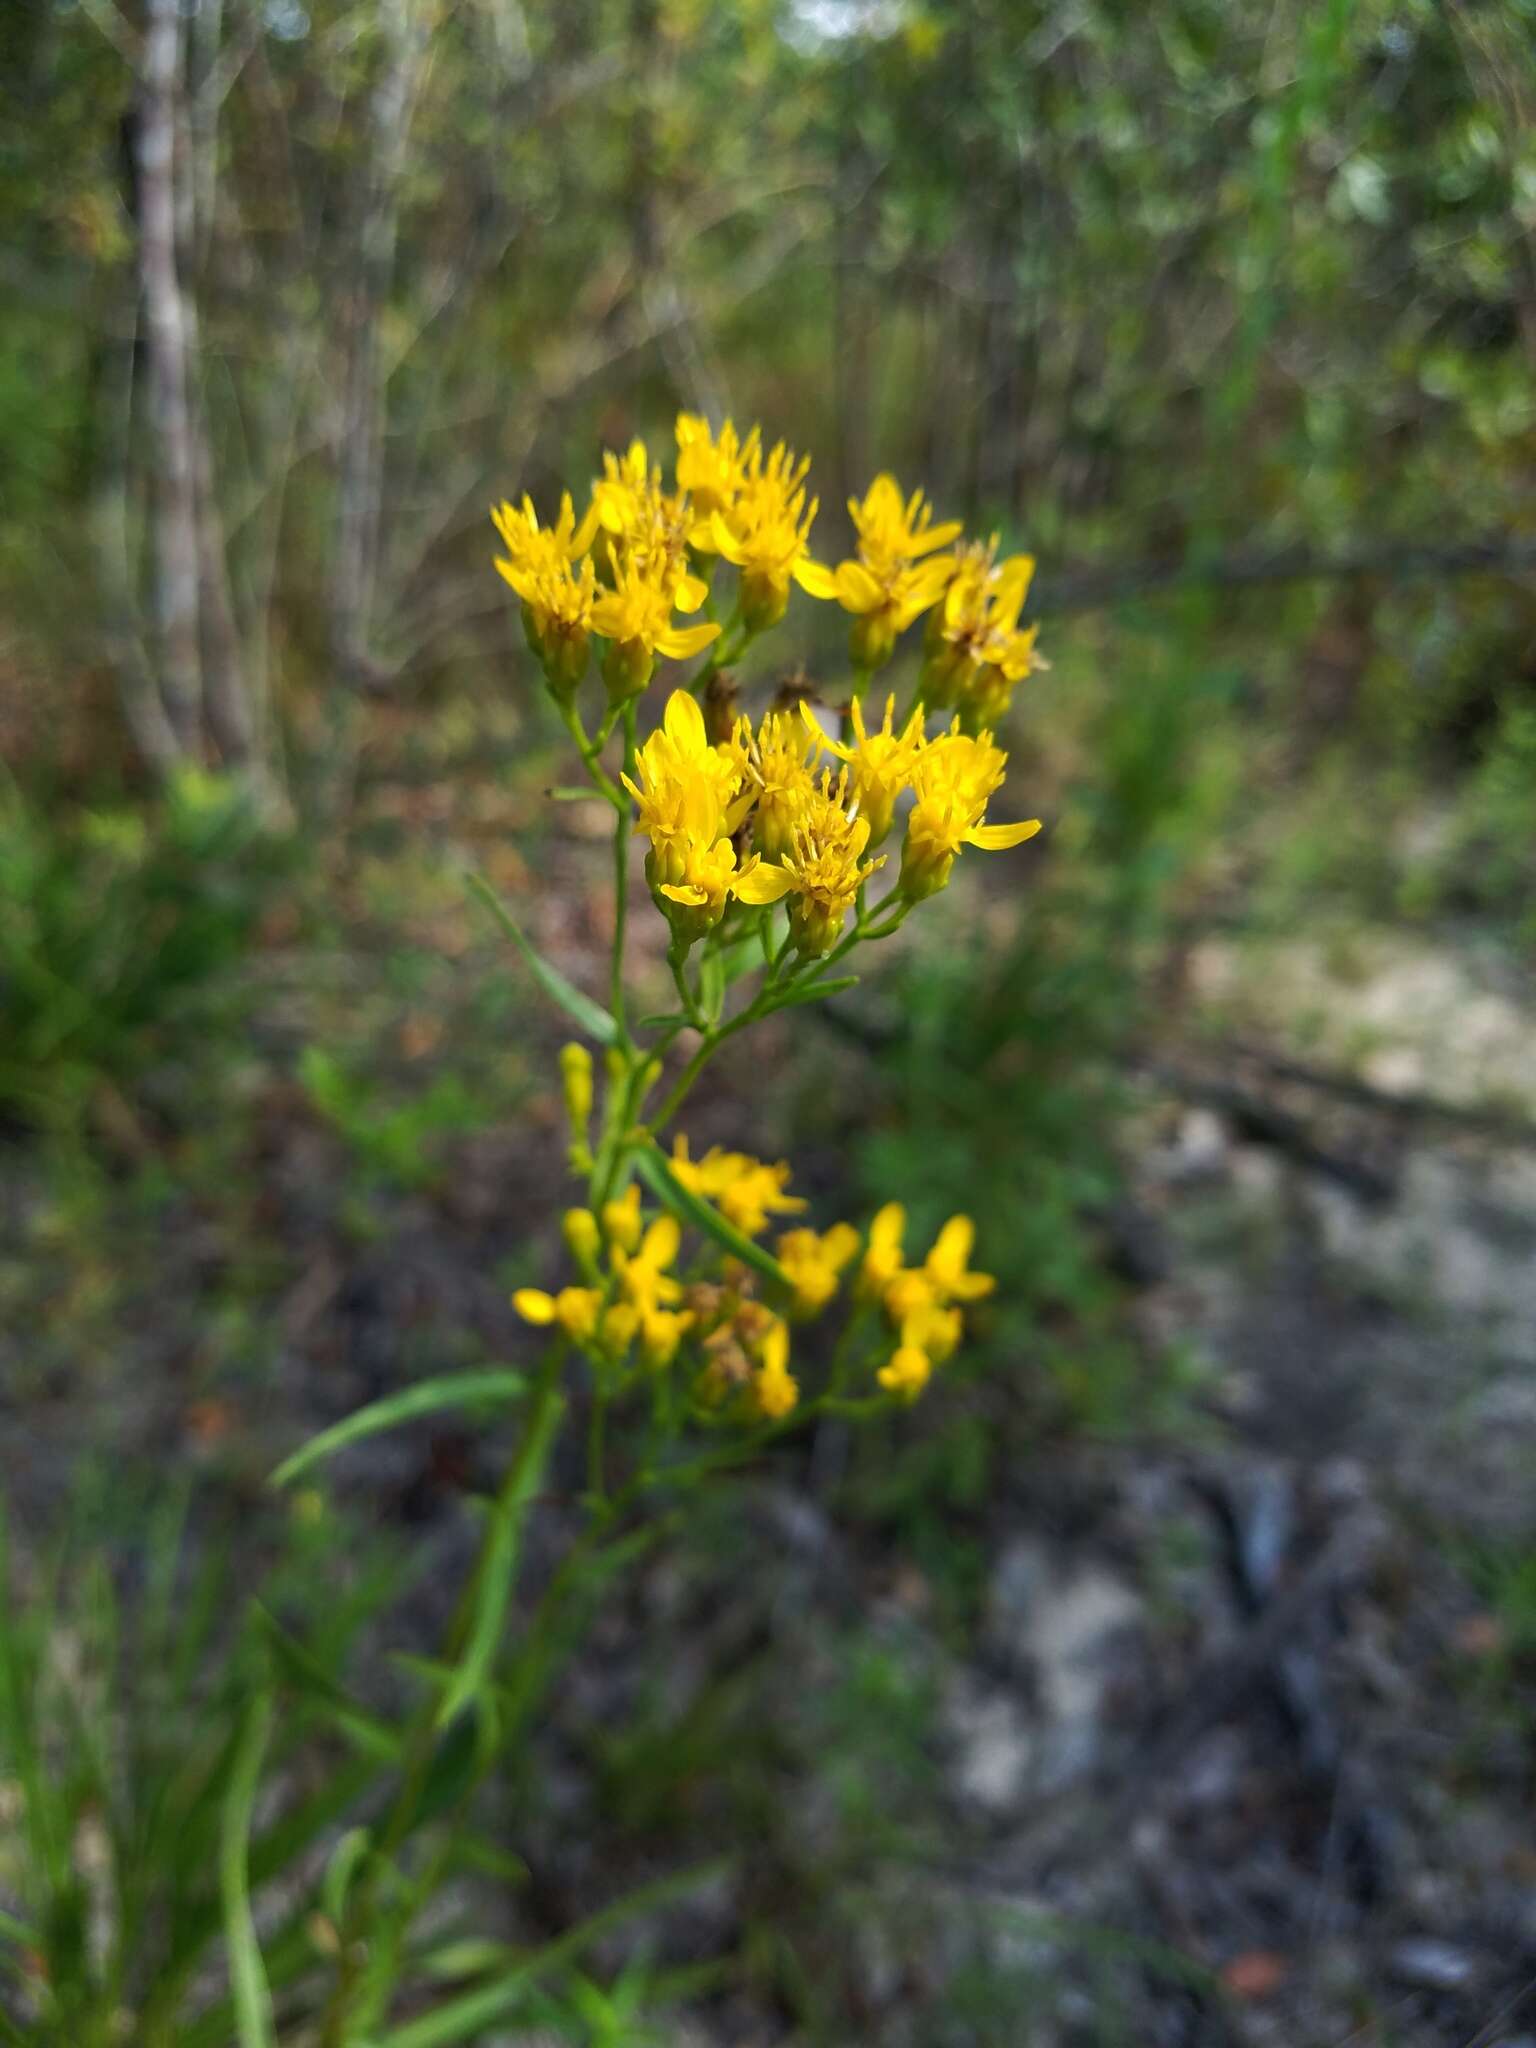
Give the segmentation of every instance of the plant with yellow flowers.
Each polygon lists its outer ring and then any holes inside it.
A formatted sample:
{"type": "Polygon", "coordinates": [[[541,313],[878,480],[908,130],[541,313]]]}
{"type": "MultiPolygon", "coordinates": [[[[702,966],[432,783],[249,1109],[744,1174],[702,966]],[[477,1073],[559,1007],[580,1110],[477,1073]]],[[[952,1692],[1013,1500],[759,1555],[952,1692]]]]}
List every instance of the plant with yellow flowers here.
{"type": "MultiPolygon", "coordinates": [[[[973,541],[886,475],[849,506],[857,549],[832,567],[810,553],[818,508],[802,456],[683,414],[671,486],[641,443],[606,458],[581,512],[568,493],[548,525],[528,499],[496,509],[497,568],[520,602],[523,630],[587,779],[581,794],[611,809],[614,920],[604,1001],[582,992],[538,953],[484,883],[475,882],[542,989],[578,1027],[559,1057],[572,1189],[561,1227],[567,1271],[555,1289],[519,1288],[515,1310],[548,1338],[534,1373],[467,1373],[413,1387],[326,1433],[287,1462],[285,1480],[354,1438],[442,1406],[517,1404],[522,1428],[442,1661],[422,1671],[425,1694],[410,1727],[387,1745],[393,1781],[332,1916],[338,1973],[324,2041],[384,2040],[414,1923],[455,1853],[455,1831],[472,1789],[532,1714],[565,1634],[563,1602],[625,1542],[650,1502],[753,1454],[776,1434],[823,1415],[866,1416],[914,1402],[962,1345],[965,1314],[995,1283],[972,1266],[973,1225],[954,1216],[929,1246],[909,1249],[903,1208],[891,1202],[867,1224],[811,1219],[785,1164],[714,1146],[697,1155],[679,1122],[698,1077],[723,1046],[765,1018],[849,988],[851,956],[896,934],[915,910],[947,887],[964,852],[1015,848],[1040,826],[1010,816],[995,723],[1038,658],[1020,619],[1033,563],[973,541]],[[850,680],[841,693],[788,683],[756,718],[740,707],[732,669],[748,646],[782,626],[795,590],[850,614],[850,680]],[[574,1411],[584,1414],[582,1533],[526,1627],[507,1643],[521,1533],[574,1411]],[[626,952],[633,840],[640,839],[652,914],[664,922],[673,1007],[637,1017],[626,952]],[[870,689],[906,631],[927,616],[910,702],[870,689]],[[452,1755],[456,1790],[447,1814],[433,1790],[452,1755]]],[[[505,2011],[484,1991],[459,1994],[485,2025],[505,2011]]],[[[460,2039],[449,2014],[399,2038],[460,2039]]]]}

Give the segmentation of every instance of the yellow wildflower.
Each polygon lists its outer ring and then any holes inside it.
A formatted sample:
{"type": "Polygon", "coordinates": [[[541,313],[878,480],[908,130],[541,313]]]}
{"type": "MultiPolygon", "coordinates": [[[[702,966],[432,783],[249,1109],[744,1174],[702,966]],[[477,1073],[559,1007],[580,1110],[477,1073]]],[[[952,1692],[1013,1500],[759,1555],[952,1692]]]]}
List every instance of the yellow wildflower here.
{"type": "Polygon", "coordinates": [[[882,1207],[871,1223],[859,1278],[858,1291],[862,1299],[873,1302],[883,1301],[886,1290],[903,1268],[903,1244],[906,1214],[902,1204],[891,1202],[882,1207]]]}
{"type": "Polygon", "coordinates": [[[848,813],[847,768],[842,769],[835,785],[828,770],[806,801],[791,834],[791,844],[779,862],[763,862],[737,891],[744,902],[764,904],[789,895],[789,923],[797,948],[808,957],[821,957],[834,949],[862,884],[884,863],[885,855],[867,863],[861,860],[870,836],[869,820],[848,813]]]}
{"type": "Polygon", "coordinates": [[[842,1272],[859,1248],[859,1232],[847,1223],[838,1223],[822,1235],[809,1228],[798,1228],[781,1234],[777,1242],[777,1257],[794,1290],[793,1312],[802,1318],[818,1315],[835,1296],[842,1272]]]}
{"type": "Polygon", "coordinates": [[[611,643],[601,665],[611,701],[620,703],[644,690],[650,678],[656,656],[686,660],[714,640],[721,630],[715,622],[675,628],[671,623],[673,608],[692,592],[679,589],[663,556],[646,558],[624,557],[617,565],[615,588],[599,590],[592,612],[593,629],[611,643]]]}
{"type": "Polygon", "coordinates": [[[804,486],[809,467],[808,458],[796,459],[781,441],[764,460],[759,443],[754,442],[742,463],[734,499],[728,510],[716,510],[695,534],[695,545],[707,545],[741,570],[741,613],[750,630],[763,631],[783,618],[792,580],[818,598],[835,595],[832,573],[808,557],[808,536],[818,509],[818,500],[808,499],[804,486]]]}
{"type": "Polygon", "coordinates": [[[849,500],[849,512],[859,538],[857,558],[841,562],[834,573],[832,593],[855,620],[851,633],[851,657],[858,668],[870,671],[887,661],[901,632],[940,599],[954,570],[953,556],[933,554],[960,535],[960,522],[932,523],[932,510],[920,490],[905,500],[894,477],[883,473],[873,481],[863,500],[849,500]]]}
{"type": "Polygon", "coordinates": [[[960,732],[958,718],[950,731],[926,745],[915,765],[911,782],[915,800],[908,822],[902,861],[900,888],[910,900],[919,901],[941,890],[949,880],[955,859],[964,844],[997,851],[1018,844],[1040,831],[1040,819],[1009,825],[988,825],[984,821],[988,800],[1002,783],[1007,755],[994,745],[989,731],[973,736],[960,732]]]}
{"type": "Polygon", "coordinates": [[[768,1420],[781,1419],[792,1411],[798,1400],[799,1390],[797,1380],[788,1372],[789,1336],[787,1325],[775,1318],[762,1345],[759,1367],[753,1382],[753,1392],[759,1412],[768,1420]]]}
{"type": "Polygon", "coordinates": [[[530,1288],[519,1289],[512,1296],[513,1306],[523,1319],[534,1325],[545,1326],[557,1323],[571,1341],[581,1345],[589,1342],[596,1333],[602,1297],[596,1289],[567,1286],[553,1296],[542,1290],[530,1288]]]}
{"type": "Polygon", "coordinates": [[[957,552],[958,565],[941,604],[932,612],[921,690],[930,709],[957,706],[966,730],[976,730],[1001,718],[1008,710],[1014,685],[1043,664],[1035,650],[1037,627],[1020,630],[1017,622],[1035,570],[1033,557],[1017,556],[996,562],[997,537],[985,546],[974,544],[957,552]]]}
{"type": "Polygon", "coordinates": [[[620,1298],[632,1303],[642,1319],[657,1308],[675,1303],[682,1295],[681,1284],[668,1272],[680,1249],[681,1233],[677,1219],[669,1214],[658,1218],[646,1229],[638,1249],[632,1252],[615,1243],[612,1258],[620,1298]]]}
{"type": "Polygon", "coordinates": [[[702,551],[716,552],[710,525],[714,513],[728,514],[739,496],[749,463],[760,458],[760,430],[754,425],[743,442],[730,418],[724,421],[717,439],[705,418],[696,414],[679,413],[675,428],[678,453],[676,467],[677,486],[690,497],[698,522],[693,544],[702,551]]]}
{"type": "Polygon", "coordinates": [[[640,1312],[639,1333],[642,1356],[645,1364],[653,1370],[662,1370],[672,1362],[694,1320],[692,1312],[654,1308],[640,1312]]]}
{"type": "Polygon", "coordinates": [[[621,778],[637,805],[636,833],[650,837],[652,851],[647,861],[647,876],[653,888],[686,881],[690,853],[696,848],[709,847],[738,821],[729,811],[742,772],[730,753],[710,745],[701,709],[688,691],[676,690],[669,697],[661,726],[652,732],[635,757],[639,784],[626,774],[621,778]]]}
{"type": "Polygon", "coordinates": [[[755,736],[745,715],[739,721],[731,748],[748,787],[755,792],[753,835],[757,851],[775,861],[793,846],[793,830],[815,788],[812,766],[816,750],[796,719],[784,712],[765,714],[755,736]]]}
{"type": "Polygon", "coordinates": [[[633,1252],[639,1246],[642,1234],[641,1195],[638,1184],[631,1182],[620,1197],[609,1200],[601,1206],[601,1230],[610,1244],[626,1252],[633,1252]]]}
{"type": "Polygon", "coordinates": [[[495,561],[498,571],[519,595],[525,595],[520,579],[568,565],[588,553],[598,527],[598,509],[594,503],[578,523],[569,491],[562,494],[560,509],[554,527],[541,527],[531,497],[525,494],[519,508],[505,501],[492,510],[492,520],[506,547],[508,559],[495,561]]]}
{"type": "Polygon", "coordinates": [[[869,825],[869,844],[876,847],[889,833],[898,796],[911,785],[914,768],[924,743],[924,707],[917,706],[900,734],[894,730],[895,698],[889,695],[882,724],[873,733],[866,729],[861,698],[855,696],[849,708],[854,740],[850,745],[828,738],[807,705],[802,705],[802,714],[823,746],[850,767],[852,791],[860,815],[869,825]]]}
{"type": "Polygon", "coordinates": [[[594,1267],[601,1247],[601,1235],[597,1219],[589,1208],[573,1207],[565,1212],[562,1221],[562,1231],[567,1247],[579,1266],[586,1270],[594,1267]]]}
{"type": "Polygon", "coordinates": [[[923,1269],[941,1303],[974,1301],[990,1294],[996,1286],[995,1277],[969,1269],[969,1260],[974,1245],[975,1229],[971,1218],[962,1214],[952,1217],[945,1223],[927,1257],[923,1269]]]}
{"type": "Polygon", "coordinates": [[[903,1343],[895,1350],[887,1364],[878,1371],[876,1377],[881,1386],[901,1399],[909,1402],[917,1399],[927,1386],[932,1373],[932,1361],[920,1347],[903,1343]]]}
{"type": "Polygon", "coordinates": [[[636,436],[622,455],[606,449],[603,453],[603,474],[592,486],[592,514],[604,532],[615,539],[622,539],[642,524],[645,516],[645,503],[651,483],[648,453],[643,441],[636,436]]]}
{"type": "Polygon", "coordinates": [[[666,910],[675,935],[686,949],[721,921],[729,896],[734,893],[746,901],[755,901],[753,876],[760,863],[754,854],[739,865],[732,839],[725,837],[707,845],[696,839],[685,846],[678,880],[657,884],[658,894],[676,908],[666,910]]]}
{"type": "Polygon", "coordinates": [[[691,1160],[686,1136],[676,1137],[671,1163],[675,1176],[690,1192],[715,1203],[723,1215],[748,1237],[754,1237],[767,1227],[771,1213],[796,1213],[806,1207],[803,1199],[785,1194],[791,1171],[786,1161],[770,1165],[749,1155],[713,1147],[697,1162],[691,1160]]]}
{"type": "Polygon", "coordinates": [[[565,693],[575,689],[586,672],[597,592],[592,562],[581,559],[579,571],[572,565],[587,553],[597,524],[592,509],[578,525],[570,496],[565,493],[554,528],[541,528],[531,499],[525,496],[520,509],[504,502],[491,516],[506,546],[507,558],[496,558],[495,567],[521,599],[524,631],[553,689],[565,693]]]}

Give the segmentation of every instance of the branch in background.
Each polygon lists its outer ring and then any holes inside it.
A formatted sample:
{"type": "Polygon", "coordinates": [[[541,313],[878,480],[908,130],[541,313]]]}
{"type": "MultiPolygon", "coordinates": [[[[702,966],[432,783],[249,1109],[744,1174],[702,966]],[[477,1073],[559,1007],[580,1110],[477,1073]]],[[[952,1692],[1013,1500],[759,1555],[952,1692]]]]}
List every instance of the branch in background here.
{"type": "Polygon", "coordinates": [[[1137,597],[1195,588],[1231,588],[1266,584],[1378,576],[1392,580],[1445,579],[1477,574],[1518,575],[1536,569],[1536,537],[1500,533],[1457,544],[1371,543],[1329,554],[1299,546],[1263,555],[1234,555],[1205,562],[1152,563],[1095,569],[1042,578],[1033,608],[1038,616],[1062,616],[1108,608],[1137,597]]]}

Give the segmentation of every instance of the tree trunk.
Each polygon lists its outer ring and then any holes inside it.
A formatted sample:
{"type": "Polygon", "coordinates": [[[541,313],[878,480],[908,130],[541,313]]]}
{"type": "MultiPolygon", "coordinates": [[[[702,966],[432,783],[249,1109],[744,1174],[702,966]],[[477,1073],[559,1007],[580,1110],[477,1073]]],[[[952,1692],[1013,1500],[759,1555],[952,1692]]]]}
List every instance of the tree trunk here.
{"type": "Polygon", "coordinates": [[[138,149],[140,224],[140,269],[147,339],[155,569],[154,602],[161,690],[169,723],[181,754],[195,754],[201,737],[198,613],[199,581],[195,465],[188,381],[186,316],[176,258],[177,228],[176,133],[181,89],[182,23],[178,0],[147,0],[138,149]]]}
{"type": "Polygon", "coordinates": [[[397,239],[399,188],[405,157],[410,109],[427,35],[416,0],[381,0],[380,17],[385,44],[382,70],[370,104],[366,188],[361,208],[358,265],[345,306],[345,369],[338,484],[337,538],[332,591],[332,648],[345,680],[355,685],[374,685],[384,674],[371,649],[372,612],[378,562],[383,489],[384,392],[377,329],[392,285],[397,239]]]}

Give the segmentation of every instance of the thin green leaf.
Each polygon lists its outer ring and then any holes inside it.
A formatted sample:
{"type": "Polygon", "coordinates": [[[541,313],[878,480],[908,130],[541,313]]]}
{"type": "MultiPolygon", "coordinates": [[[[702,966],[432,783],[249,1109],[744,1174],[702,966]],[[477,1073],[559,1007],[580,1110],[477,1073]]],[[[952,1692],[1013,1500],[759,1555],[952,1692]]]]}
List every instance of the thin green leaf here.
{"type": "Polygon", "coordinates": [[[681,1221],[689,1222],[735,1256],[778,1284],[788,1286],[787,1276],[774,1257],[742,1233],[707,1202],[682,1185],[659,1149],[647,1145],[631,1154],[636,1171],[662,1203],[681,1221]]]}
{"type": "Polygon", "coordinates": [[[564,1401],[551,1395],[536,1405],[510,1481],[492,1507],[492,1521],[475,1590],[474,1607],[465,1651],[437,1717],[437,1725],[444,1728],[486,1687],[493,1665],[512,1588],[526,1508],[540,1481],[549,1447],[564,1412],[564,1401]]]}
{"type": "Polygon", "coordinates": [[[860,978],[856,975],[808,983],[791,989],[780,999],[775,1000],[772,1005],[772,1011],[802,1005],[843,992],[857,985],[860,978]]]}
{"type": "Polygon", "coordinates": [[[725,1866],[718,1861],[643,1886],[594,1914],[541,1949],[517,1961],[493,1982],[461,1995],[379,2038],[375,2048],[451,2048],[451,2044],[476,2040],[491,2023],[514,2011],[540,1979],[571,1962],[582,1950],[616,1926],[710,1880],[725,1866]]]}
{"type": "Polygon", "coordinates": [[[356,1825],[344,1832],[328,1860],[321,1887],[321,1900],[325,1912],[333,1924],[339,1926],[344,1918],[347,1896],[358,1867],[368,1852],[371,1842],[369,1829],[356,1825]]]}
{"type": "Polygon", "coordinates": [[[467,878],[470,889],[486,906],[518,948],[533,977],[551,1000],[566,1011],[585,1033],[601,1045],[613,1044],[617,1038],[617,1027],[611,1015],[566,978],[534,948],[486,881],[477,874],[470,873],[467,878]]]}
{"type": "Polygon", "coordinates": [[[289,1682],[340,1727],[360,1750],[389,1762],[400,1754],[400,1738],[387,1722],[357,1702],[302,1644],[285,1629],[258,1600],[252,1608],[280,1669],[289,1682]]]}
{"type": "Polygon", "coordinates": [[[445,1407],[477,1406],[518,1396],[526,1389],[525,1375],[509,1369],[493,1368],[448,1375],[415,1384],[362,1409],[313,1438],[292,1455],[270,1476],[273,1487],[284,1486],[305,1470],[358,1440],[445,1407]]]}
{"type": "Polygon", "coordinates": [[[699,995],[702,1012],[711,1025],[719,1020],[727,986],[724,957],[717,951],[709,951],[703,957],[699,972],[699,995]]]}
{"type": "Polygon", "coordinates": [[[547,788],[544,793],[547,799],[559,802],[592,801],[606,802],[607,800],[602,791],[590,785],[569,786],[563,785],[547,788]]]}
{"type": "Polygon", "coordinates": [[[262,1694],[252,1703],[245,1720],[224,1803],[220,1847],[220,1883],[236,2028],[240,2048],[276,2048],[271,1998],[250,1906],[248,1851],[252,1815],[262,1763],[271,1729],[273,1710],[270,1695],[262,1694]]]}

